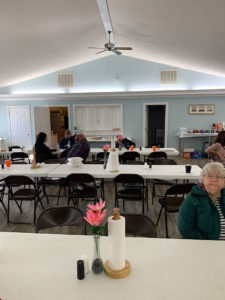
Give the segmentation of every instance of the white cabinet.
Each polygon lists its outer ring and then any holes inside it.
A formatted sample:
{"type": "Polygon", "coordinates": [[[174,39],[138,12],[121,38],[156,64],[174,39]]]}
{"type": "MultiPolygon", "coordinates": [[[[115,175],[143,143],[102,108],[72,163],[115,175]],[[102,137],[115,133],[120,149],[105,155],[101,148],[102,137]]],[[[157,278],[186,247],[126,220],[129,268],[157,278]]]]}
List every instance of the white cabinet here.
{"type": "Polygon", "coordinates": [[[99,135],[118,134],[123,134],[123,104],[106,104],[101,105],[99,104],[90,105],[73,105],[74,117],[74,126],[77,126],[78,130],[82,130],[85,134],[92,135],[101,134],[99,135]]]}

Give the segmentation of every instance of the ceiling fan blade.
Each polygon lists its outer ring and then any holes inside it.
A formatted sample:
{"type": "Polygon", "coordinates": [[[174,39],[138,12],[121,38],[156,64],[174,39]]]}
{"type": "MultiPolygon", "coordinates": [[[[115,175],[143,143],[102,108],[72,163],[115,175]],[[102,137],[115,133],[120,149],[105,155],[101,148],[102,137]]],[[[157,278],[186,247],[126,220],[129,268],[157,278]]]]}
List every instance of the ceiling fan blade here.
{"type": "Polygon", "coordinates": [[[90,49],[104,49],[106,48],[93,47],[87,47],[90,49]]]}
{"type": "Polygon", "coordinates": [[[132,50],[132,47],[115,47],[114,50],[132,50]]]}
{"type": "Polygon", "coordinates": [[[123,53],[117,50],[113,49],[112,52],[118,55],[121,55],[123,53]]]}
{"type": "Polygon", "coordinates": [[[107,49],[100,51],[94,54],[99,54],[108,50],[105,50],[107,49]]]}

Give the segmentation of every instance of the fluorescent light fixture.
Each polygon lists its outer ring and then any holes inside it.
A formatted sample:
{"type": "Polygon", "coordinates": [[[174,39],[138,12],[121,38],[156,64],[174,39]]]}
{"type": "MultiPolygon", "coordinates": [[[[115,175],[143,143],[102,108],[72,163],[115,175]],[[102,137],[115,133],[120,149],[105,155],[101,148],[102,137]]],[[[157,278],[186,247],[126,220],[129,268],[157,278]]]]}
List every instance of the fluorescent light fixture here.
{"type": "Polygon", "coordinates": [[[52,94],[50,93],[55,94],[62,94],[67,93],[63,91],[59,91],[58,89],[56,90],[17,90],[19,91],[15,90],[10,93],[12,94],[16,94],[14,95],[21,94],[52,94]]]}
{"type": "Polygon", "coordinates": [[[225,89],[225,85],[219,86],[211,86],[209,87],[208,85],[204,86],[193,85],[192,89],[195,90],[210,90],[221,89],[225,89]]]}

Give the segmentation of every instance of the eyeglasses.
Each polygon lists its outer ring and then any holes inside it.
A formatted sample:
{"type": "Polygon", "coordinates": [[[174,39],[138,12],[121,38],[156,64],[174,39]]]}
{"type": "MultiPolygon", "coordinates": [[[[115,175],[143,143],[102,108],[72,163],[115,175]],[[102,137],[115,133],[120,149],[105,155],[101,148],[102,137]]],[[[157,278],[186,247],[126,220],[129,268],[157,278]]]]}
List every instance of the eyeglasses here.
{"type": "Polygon", "coordinates": [[[209,175],[205,175],[206,178],[210,180],[216,179],[217,180],[224,180],[224,176],[218,176],[220,175],[215,176],[209,175]]]}

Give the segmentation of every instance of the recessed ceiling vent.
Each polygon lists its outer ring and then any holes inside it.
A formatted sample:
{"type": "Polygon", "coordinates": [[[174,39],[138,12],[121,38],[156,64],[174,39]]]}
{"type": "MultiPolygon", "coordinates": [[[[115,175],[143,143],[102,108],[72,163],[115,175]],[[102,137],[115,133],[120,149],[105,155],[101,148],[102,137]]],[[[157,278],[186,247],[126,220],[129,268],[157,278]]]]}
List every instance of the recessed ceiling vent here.
{"type": "Polygon", "coordinates": [[[176,70],[168,69],[162,70],[164,69],[160,70],[160,85],[173,85],[177,84],[178,76],[178,71],[176,70]]]}
{"type": "Polygon", "coordinates": [[[63,74],[58,74],[58,88],[73,88],[74,86],[74,74],[72,73],[61,73],[63,74]]]}

